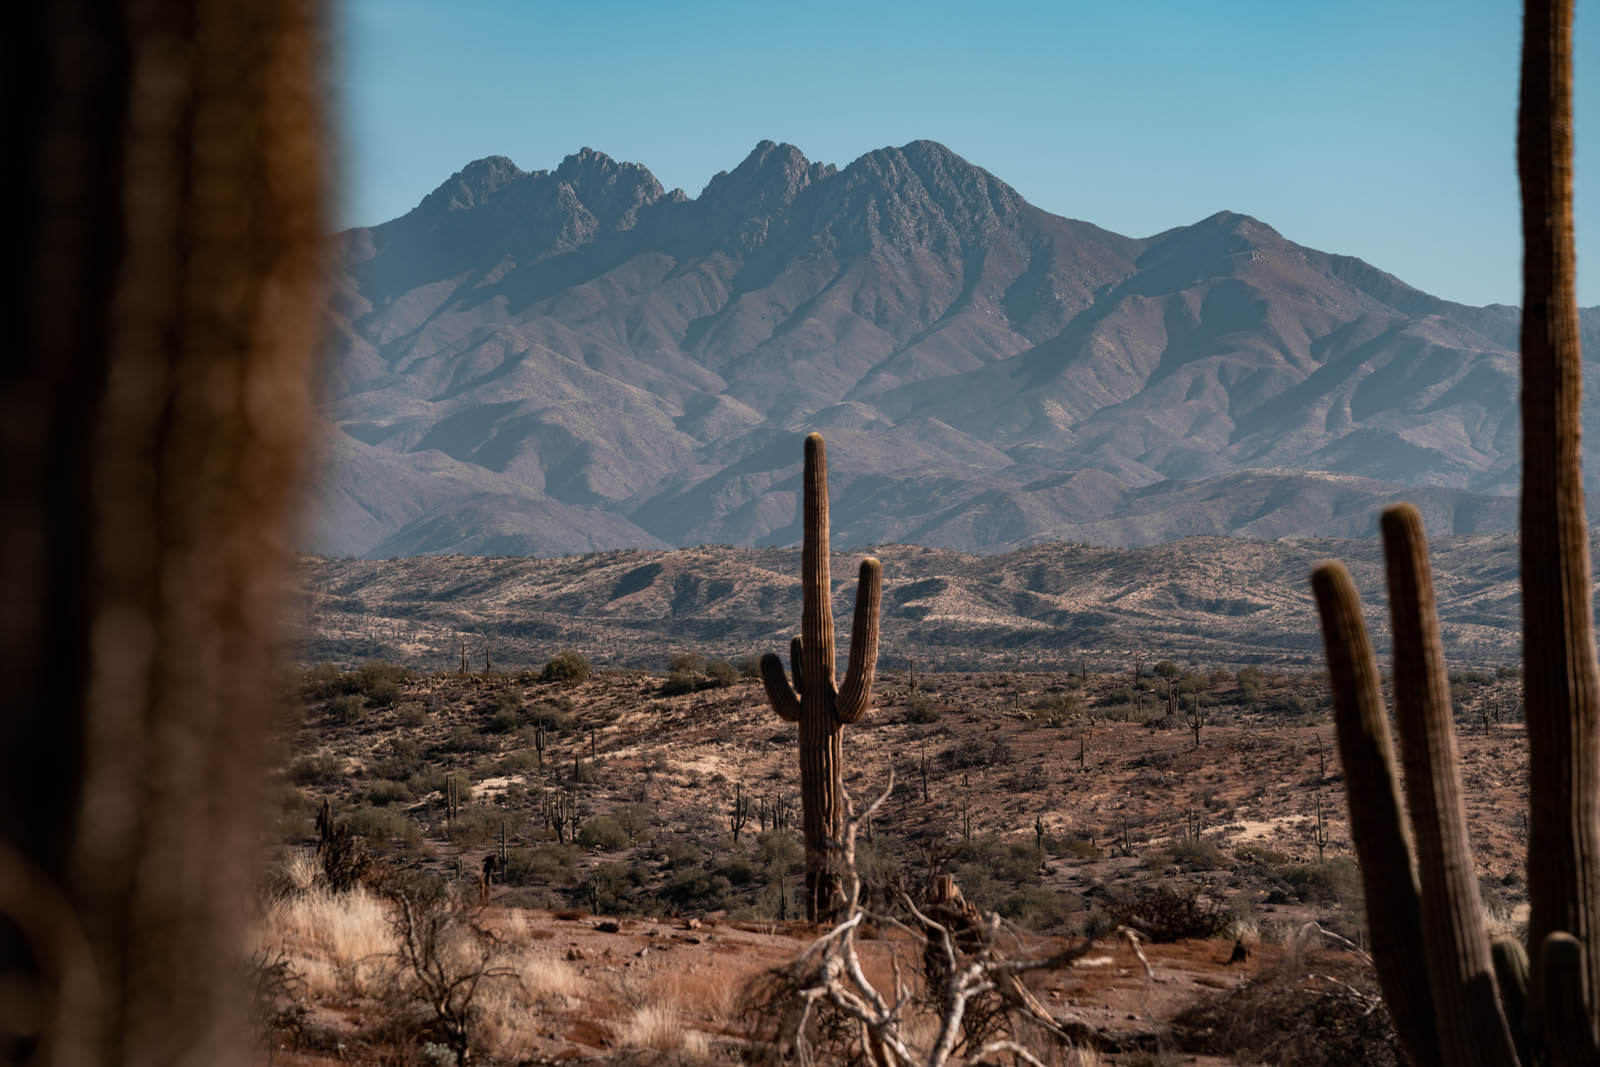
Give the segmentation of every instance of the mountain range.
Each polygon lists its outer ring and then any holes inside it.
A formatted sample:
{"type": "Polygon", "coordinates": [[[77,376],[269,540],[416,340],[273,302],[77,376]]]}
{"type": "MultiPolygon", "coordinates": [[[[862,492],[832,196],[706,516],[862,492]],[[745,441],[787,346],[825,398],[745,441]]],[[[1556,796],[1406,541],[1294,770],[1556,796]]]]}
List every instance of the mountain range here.
{"type": "MultiPolygon", "coordinates": [[[[536,555],[718,543],[785,544],[797,541],[800,437],[818,429],[829,439],[835,544],[912,543],[994,553],[1054,540],[1136,547],[1199,534],[1276,538],[1369,535],[1383,503],[1413,499],[1437,535],[1514,529],[1518,472],[1516,307],[1458,305],[1424,293],[1358,259],[1304,248],[1252,217],[1227,211],[1140,239],[1039,210],[1000,179],[930,140],[870,152],[839,170],[769,140],[694,197],[665,189],[647,169],[585,148],[550,171],[524,171],[502,156],[470,162],[399,219],[342,233],[323,404],[328,439],[304,542],[316,554],[385,557],[427,554],[536,555]]],[[[1591,362],[1584,417],[1592,472],[1600,411],[1591,362]]],[[[1600,349],[1600,307],[1581,312],[1586,350],[1600,349]]]]}

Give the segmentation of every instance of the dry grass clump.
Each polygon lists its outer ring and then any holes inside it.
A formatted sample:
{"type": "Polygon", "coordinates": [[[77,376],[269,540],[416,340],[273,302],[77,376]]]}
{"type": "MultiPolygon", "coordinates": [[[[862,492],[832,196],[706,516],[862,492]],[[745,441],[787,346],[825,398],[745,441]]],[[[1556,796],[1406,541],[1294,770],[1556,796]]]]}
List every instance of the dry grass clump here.
{"type": "Polygon", "coordinates": [[[370,994],[392,975],[397,946],[388,909],[382,900],[364,888],[338,894],[316,886],[305,892],[283,897],[268,904],[255,935],[260,949],[289,958],[311,994],[357,996],[370,994]]]}
{"type": "Polygon", "coordinates": [[[637,1007],[627,1018],[614,1026],[614,1033],[617,1043],[623,1048],[648,1050],[661,1053],[672,1053],[695,1058],[705,1057],[710,1049],[704,1034],[687,1026],[680,1012],[666,1003],[655,1002],[637,1007]]]}

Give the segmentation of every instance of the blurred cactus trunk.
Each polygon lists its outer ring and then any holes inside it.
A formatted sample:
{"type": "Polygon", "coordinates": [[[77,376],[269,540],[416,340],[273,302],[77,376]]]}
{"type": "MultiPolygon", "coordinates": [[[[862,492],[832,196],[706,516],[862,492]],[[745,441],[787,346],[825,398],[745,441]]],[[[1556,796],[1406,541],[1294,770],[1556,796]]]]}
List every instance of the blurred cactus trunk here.
{"type": "Polygon", "coordinates": [[[13,148],[13,249],[21,278],[5,289],[16,341],[0,368],[0,663],[9,696],[0,742],[0,1059],[45,1064],[228,1064],[253,1060],[240,1011],[242,924],[252,888],[264,749],[280,681],[273,668],[298,488],[308,455],[309,385],[319,325],[324,236],[320,5],[312,0],[236,3],[229,0],[55,1],[21,5],[8,16],[5,108],[13,148]]]}
{"type": "Polygon", "coordinates": [[[877,559],[868,557],[860,566],[849,666],[843,686],[836,686],[835,643],[831,599],[826,451],[821,435],[812,433],[804,444],[802,587],[802,634],[791,641],[792,687],[777,654],[765,654],[760,666],[768,697],[781,719],[798,724],[806,876],[805,895],[808,921],[829,921],[842,903],[842,880],[838,865],[845,814],[842,785],[842,727],[858,721],[869,708],[877,654],[882,569],[877,559]]]}
{"type": "Polygon", "coordinates": [[[1591,571],[1581,468],[1581,384],[1572,203],[1572,0],[1530,0],[1525,6],[1517,155],[1523,202],[1524,300],[1521,335],[1523,456],[1521,555],[1531,815],[1527,863],[1533,964],[1520,942],[1487,939],[1468,837],[1449,690],[1420,513],[1400,504],[1382,516],[1395,654],[1394,693],[1406,783],[1405,804],[1400,799],[1376,664],[1350,576],[1336,562],[1319,566],[1312,577],[1324,629],[1350,807],[1352,837],[1359,855],[1372,926],[1373,953],[1397,1028],[1414,1062],[1495,1065],[1600,1063],[1600,746],[1600,674],[1594,649],[1591,571]]]}

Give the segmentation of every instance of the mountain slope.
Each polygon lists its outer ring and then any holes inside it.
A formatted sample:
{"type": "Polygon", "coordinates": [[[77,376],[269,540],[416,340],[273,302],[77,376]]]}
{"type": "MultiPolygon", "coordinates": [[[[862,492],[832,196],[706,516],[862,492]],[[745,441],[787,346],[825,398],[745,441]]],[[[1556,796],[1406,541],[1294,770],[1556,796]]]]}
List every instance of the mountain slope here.
{"type": "MultiPolygon", "coordinates": [[[[1132,546],[1193,534],[1365,534],[1380,503],[1424,488],[1437,534],[1508,528],[1517,470],[1515,308],[1464,308],[1417,291],[1364,262],[1300,247],[1257,220],[1229,212],[1141,240],[1037,210],[1001,180],[931,141],[873,151],[841,169],[808,161],[795,147],[765,142],[694,198],[664,190],[647,169],[584,148],[551,171],[526,172],[501,156],[469,163],[400,219],[344,234],[325,415],[337,429],[308,545],[324,553],[553,552],[711,542],[767,543],[794,540],[800,433],[822,428],[834,453],[835,528],[841,544],[907,540],[987,552],[1060,537],[1132,546]]],[[[1585,339],[1600,345],[1600,309],[1586,310],[1585,339]]]]}

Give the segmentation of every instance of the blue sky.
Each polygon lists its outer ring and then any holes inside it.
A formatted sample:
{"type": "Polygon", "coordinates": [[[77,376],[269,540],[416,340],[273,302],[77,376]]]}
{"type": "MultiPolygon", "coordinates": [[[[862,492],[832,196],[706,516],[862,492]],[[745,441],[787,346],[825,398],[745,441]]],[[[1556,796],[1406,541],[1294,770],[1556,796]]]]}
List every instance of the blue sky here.
{"type": "MultiPolygon", "coordinates": [[[[467,160],[505,154],[526,169],[548,169],[583,145],[647,165],[665,185],[696,195],[715,172],[733,167],[763,138],[795,143],[809,158],[843,165],[870,149],[930,138],[1001,177],[1039,207],[1140,237],[1229,209],[1254,215],[1301,244],[1361,257],[1430,292],[1472,304],[1520,299],[1520,253],[1513,137],[1521,6],[1512,0],[1314,3],[1134,0],[964,3],[731,2],[342,0],[337,8],[335,81],[341,137],[339,224],[374,224],[402,213],[467,160]]],[[[1580,302],[1600,305],[1600,3],[1580,2],[1575,46],[1580,302]]]]}

